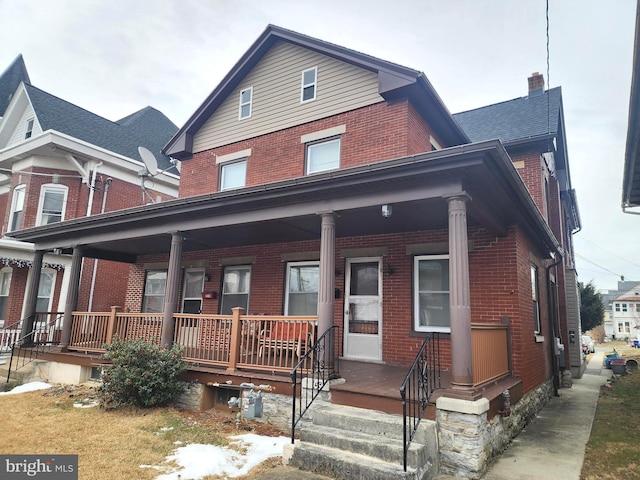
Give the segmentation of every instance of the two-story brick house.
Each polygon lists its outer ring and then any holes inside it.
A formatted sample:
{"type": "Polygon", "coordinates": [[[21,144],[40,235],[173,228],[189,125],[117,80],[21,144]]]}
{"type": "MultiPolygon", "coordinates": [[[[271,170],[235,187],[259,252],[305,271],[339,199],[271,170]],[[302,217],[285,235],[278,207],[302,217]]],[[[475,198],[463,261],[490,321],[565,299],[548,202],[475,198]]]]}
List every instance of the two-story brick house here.
{"type": "MultiPolygon", "coordinates": [[[[183,344],[200,383],[236,382],[242,371],[248,380],[266,381],[254,371],[269,372],[268,382],[277,382],[277,372],[290,372],[304,351],[299,348],[282,364],[283,350],[270,364],[268,348],[285,349],[290,336],[270,344],[259,336],[287,317],[315,317],[314,340],[331,332],[346,384],[331,386],[334,402],[356,379],[345,374],[354,364],[393,366],[406,373],[425,343],[437,333],[439,374],[447,378],[437,409],[481,416],[488,432],[504,421],[497,416],[501,391],[510,389],[512,405],[530,419],[558,385],[560,370],[555,338],[567,335],[573,281],[567,274],[573,267],[570,235],[580,222],[570,181],[559,90],[535,92],[553,98],[552,108],[525,112],[517,121],[524,124],[514,139],[491,133],[476,139],[472,120],[454,119],[422,72],[270,25],[167,145],[163,153],[182,162],[179,199],[113,213],[13,232],[14,237],[32,242],[40,253],[56,248],[73,255],[71,296],[83,258],[106,258],[131,264],[124,314],[112,318],[154,327],[149,337],[164,344],[183,344]],[[234,306],[249,314],[232,334],[225,330],[234,306]],[[536,138],[517,137],[541,122],[547,128],[536,138]]],[[[96,350],[97,341],[74,330],[74,302],[67,302],[61,345],[71,350],[96,350]]],[[[477,437],[481,454],[474,457],[471,476],[480,474],[500,446],[481,432],[477,437]]],[[[382,394],[374,397],[374,409],[387,405],[382,394]]],[[[399,382],[389,386],[399,406],[399,382]]],[[[357,400],[350,404],[370,407],[373,401],[357,400]]],[[[442,437],[440,447],[456,450],[442,437]]]]}
{"type": "MultiPolygon", "coordinates": [[[[3,236],[0,241],[0,327],[4,323],[5,334],[1,343],[8,344],[15,336],[20,321],[27,316],[25,293],[34,255],[33,244],[8,238],[13,231],[93,215],[177,196],[178,174],[166,156],[160,156],[160,149],[178,128],[161,113],[150,106],[114,123],[39,89],[31,84],[22,56],[18,56],[0,76],[0,205],[3,236]],[[149,179],[139,176],[144,167],[137,150],[138,145],[157,152],[162,168],[170,168],[170,171],[149,179]],[[146,192],[141,187],[141,181],[146,181],[149,187],[146,192]]],[[[126,281],[113,280],[128,277],[128,268],[119,263],[88,260],[84,263],[78,306],[82,309],[102,311],[125,300],[126,281]]],[[[42,264],[36,307],[37,312],[63,311],[68,289],[70,256],[47,252],[42,264]]]]}

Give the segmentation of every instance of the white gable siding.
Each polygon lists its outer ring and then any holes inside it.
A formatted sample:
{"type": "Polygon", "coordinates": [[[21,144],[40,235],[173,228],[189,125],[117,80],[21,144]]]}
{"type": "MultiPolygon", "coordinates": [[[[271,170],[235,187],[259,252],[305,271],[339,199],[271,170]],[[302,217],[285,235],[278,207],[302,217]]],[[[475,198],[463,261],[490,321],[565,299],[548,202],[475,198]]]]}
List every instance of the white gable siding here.
{"type": "Polygon", "coordinates": [[[24,141],[25,130],[26,126],[27,119],[34,118],[34,123],[32,133],[32,137],[34,137],[42,132],[42,131],[31,104],[28,104],[24,111],[13,132],[10,137],[8,145],[10,145],[24,141]]]}
{"type": "Polygon", "coordinates": [[[376,74],[312,51],[281,41],[276,44],[249,73],[232,93],[194,136],[194,153],[276,131],[383,101],[378,92],[378,82],[376,74]],[[318,66],[316,100],[301,103],[300,91],[302,70],[318,66]],[[253,101],[251,117],[239,121],[239,91],[253,86],[253,101]]]}

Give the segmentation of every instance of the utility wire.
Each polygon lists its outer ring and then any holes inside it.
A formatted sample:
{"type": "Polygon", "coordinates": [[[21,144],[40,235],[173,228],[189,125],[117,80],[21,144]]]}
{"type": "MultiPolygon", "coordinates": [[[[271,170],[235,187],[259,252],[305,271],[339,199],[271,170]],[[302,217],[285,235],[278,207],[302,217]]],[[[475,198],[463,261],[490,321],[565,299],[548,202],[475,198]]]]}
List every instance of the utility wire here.
{"type": "Polygon", "coordinates": [[[614,253],[607,250],[596,243],[588,239],[581,235],[576,237],[589,243],[599,248],[603,251],[613,256],[630,264],[640,268],[640,264],[635,263],[631,261],[627,258],[622,257],[614,253]]]}
{"type": "Polygon", "coordinates": [[[576,253],[575,252],[575,256],[605,271],[615,275],[619,277],[623,277],[623,275],[612,271],[580,255],[576,253]]]}

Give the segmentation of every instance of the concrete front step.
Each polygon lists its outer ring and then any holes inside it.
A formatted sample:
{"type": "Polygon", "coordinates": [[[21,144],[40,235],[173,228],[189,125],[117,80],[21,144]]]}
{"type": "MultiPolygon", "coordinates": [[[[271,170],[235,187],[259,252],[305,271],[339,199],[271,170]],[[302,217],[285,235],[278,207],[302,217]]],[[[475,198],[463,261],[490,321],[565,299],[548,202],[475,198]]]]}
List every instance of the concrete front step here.
{"type": "MultiPolygon", "coordinates": [[[[345,430],[331,427],[314,425],[300,429],[300,441],[303,442],[322,445],[340,450],[353,452],[396,464],[402,465],[404,452],[402,440],[395,438],[354,431],[345,432],[345,430]]],[[[407,465],[416,469],[430,461],[427,446],[413,441],[407,453],[407,465]]]]}
{"type": "Polygon", "coordinates": [[[339,405],[331,405],[312,410],[312,422],[305,424],[300,430],[300,441],[295,444],[290,463],[299,468],[325,474],[337,479],[401,479],[422,480],[435,477],[438,471],[438,458],[437,435],[434,421],[422,420],[407,455],[408,472],[403,469],[403,425],[402,416],[387,414],[382,412],[339,405]]]}
{"type": "Polygon", "coordinates": [[[296,446],[291,460],[291,464],[305,470],[328,476],[337,480],[420,480],[423,479],[415,469],[409,467],[406,473],[401,465],[390,463],[368,456],[321,445],[301,442],[296,446]]]}

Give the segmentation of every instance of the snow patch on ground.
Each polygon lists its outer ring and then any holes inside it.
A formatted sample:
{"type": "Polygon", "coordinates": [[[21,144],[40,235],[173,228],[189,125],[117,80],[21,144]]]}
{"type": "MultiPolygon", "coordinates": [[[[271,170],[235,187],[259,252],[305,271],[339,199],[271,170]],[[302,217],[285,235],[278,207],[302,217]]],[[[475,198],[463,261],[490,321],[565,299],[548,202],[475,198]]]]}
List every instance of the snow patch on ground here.
{"type": "MultiPolygon", "coordinates": [[[[290,442],[290,437],[270,437],[253,434],[245,434],[230,437],[231,441],[230,447],[224,447],[200,444],[193,444],[178,448],[165,460],[175,462],[179,467],[175,470],[157,477],[156,480],[196,480],[209,475],[224,475],[228,478],[232,478],[247,474],[250,470],[268,458],[282,455],[284,445],[290,442]]],[[[165,469],[158,466],[140,465],[141,468],[165,469]]]]}
{"type": "Polygon", "coordinates": [[[13,394],[23,393],[38,390],[47,389],[53,387],[50,384],[42,382],[32,382],[17,386],[10,391],[6,392],[0,392],[0,395],[4,395],[13,394]]]}

